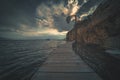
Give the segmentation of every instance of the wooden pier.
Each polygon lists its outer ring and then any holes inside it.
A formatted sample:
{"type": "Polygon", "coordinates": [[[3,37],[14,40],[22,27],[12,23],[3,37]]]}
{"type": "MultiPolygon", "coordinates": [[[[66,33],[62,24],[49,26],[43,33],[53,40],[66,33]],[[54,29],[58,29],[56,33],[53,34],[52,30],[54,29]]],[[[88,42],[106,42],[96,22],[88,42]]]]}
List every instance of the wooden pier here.
{"type": "Polygon", "coordinates": [[[85,63],[84,62],[79,56],[74,53],[71,46],[73,45],[70,43],[65,43],[65,44],[58,46],[59,47],[52,51],[52,52],[48,57],[46,61],[43,64],[33,76],[31,80],[102,80],[89,66],[85,63]]]}

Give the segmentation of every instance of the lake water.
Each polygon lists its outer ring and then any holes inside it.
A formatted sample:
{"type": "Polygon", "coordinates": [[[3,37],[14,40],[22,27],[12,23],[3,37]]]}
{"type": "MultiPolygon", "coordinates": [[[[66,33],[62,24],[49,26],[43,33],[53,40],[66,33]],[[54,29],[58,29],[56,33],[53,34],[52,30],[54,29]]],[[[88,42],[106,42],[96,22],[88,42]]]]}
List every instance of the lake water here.
{"type": "Polygon", "coordinates": [[[1,40],[0,43],[0,80],[30,80],[30,79],[32,76],[36,71],[40,65],[44,62],[47,57],[58,45],[66,43],[65,42],[65,41],[49,40],[4,40],[6,41],[1,40]]]}

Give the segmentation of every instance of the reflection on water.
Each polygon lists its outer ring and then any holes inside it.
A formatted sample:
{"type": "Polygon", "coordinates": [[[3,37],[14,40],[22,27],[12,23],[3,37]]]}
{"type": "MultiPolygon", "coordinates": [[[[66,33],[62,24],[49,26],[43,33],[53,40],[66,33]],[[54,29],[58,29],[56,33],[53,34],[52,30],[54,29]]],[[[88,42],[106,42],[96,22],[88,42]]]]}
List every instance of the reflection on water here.
{"type": "Polygon", "coordinates": [[[5,41],[0,41],[0,80],[30,80],[30,77],[34,74],[37,69],[42,63],[53,49],[57,47],[59,44],[63,44],[65,42],[59,41],[51,41],[53,40],[49,41],[40,40],[20,41],[16,41],[12,40],[8,41],[7,40],[5,41]]]}

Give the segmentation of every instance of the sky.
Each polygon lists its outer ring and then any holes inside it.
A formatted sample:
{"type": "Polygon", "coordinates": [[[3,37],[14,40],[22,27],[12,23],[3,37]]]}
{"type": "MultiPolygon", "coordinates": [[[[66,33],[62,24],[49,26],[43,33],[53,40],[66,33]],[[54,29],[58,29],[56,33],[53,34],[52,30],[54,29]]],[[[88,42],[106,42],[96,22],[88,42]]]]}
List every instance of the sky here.
{"type": "Polygon", "coordinates": [[[67,32],[73,28],[74,22],[74,18],[75,17],[71,18],[71,22],[69,24],[65,21],[68,16],[77,15],[78,19],[81,20],[85,19],[87,16],[92,14],[100,3],[101,3],[102,0],[0,0],[0,37],[4,38],[15,39],[64,39],[66,35],[67,32]]]}

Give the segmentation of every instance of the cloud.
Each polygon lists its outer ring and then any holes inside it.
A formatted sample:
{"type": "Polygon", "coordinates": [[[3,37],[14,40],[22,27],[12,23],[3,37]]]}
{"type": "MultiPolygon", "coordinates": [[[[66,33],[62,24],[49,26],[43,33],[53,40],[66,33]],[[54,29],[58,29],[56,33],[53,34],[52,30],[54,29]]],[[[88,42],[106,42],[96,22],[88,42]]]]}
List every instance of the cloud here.
{"type": "Polygon", "coordinates": [[[51,35],[55,36],[53,35],[57,36],[60,35],[58,36],[63,36],[68,32],[66,31],[60,32],[55,29],[46,29],[42,31],[33,31],[27,32],[17,31],[17,32],[22,34],[22,35],[26,36],[26,35],[31,37],[32,36],[39,36],[47,35],[51,35]]]}
{"type": "Polygon", "coordinates": [[[26,25],[21,25],[21,30],[16,30],[17,33],[21,33],[23,35],[30,36],[34,36],[47,35],[60,35],[61,36],[66,34],[68,32],[66,31],[59,32],[57,29],[47,27],[40,29],[42,28],[32,29],[33,28],[28,28],[28,26],[26,25]]]}
{"type": "Polygon", "coordinates": [[[69,14],[67,18],[67,22],[69,23],[71,21],[75,21],[75,15],[77,18],[77,20],[83,20],[87,18],[87,16],[92,15],[92,14],[96,9],[98,6],[103,0],[95,0],[97,1],[93,0],[83,0],[82,4],[81,2],[80,4],[80,0],[68,0],[68,10],[69,14]]]}
{"type": "MultiPolygon", "coordinates": [[[[0,36],[5,37],[12,38],[16,39],[15,38],[19,39],[22,38],[53,38],[57,37],[56,38],[60,37],[61,38],[65,38],[66,33],[73,28],[74,22],[72,22],[69,24],[66,23],[66,18],[67,16],[76,15],[82,20],[83,19],[87,16],[91,14],[92,14],[96,7],[93,7],[97,4],[102,0],[22,0],[15,2],[17,1],[11,0],[2,0],[0,4],[1,7],[0,8],[1,13],[0,17],[0,36]]],[[[74,20],[73,16],[72,19],[74,20]]]]}
{"type": "Polygon", "coordinates": [[[80,5],[79,6],[79,1],[77,0],[68,0],[68,6],[67,4],[68,8],[67,7],[68,11],[69,14],[67,15],[71,17],[71,19],[70,17],[71,21],[75,20],[75,16],[73,15],[76,15],[78,11],[79,11],[82,6],[85,6],[83,5],[89,1],[87,0],[83,0],[82,4],[80,5]]]}
{"type": "MultiPolygon", "coordinates": [[[[17,30],[16,33],[18,36],[20,33],[20,36],[16,38],[20,38],[21,36],[25,38],[24,39],[32,38],[31,39],[33,38],[34,40],[34,38],[39,39],[49,39],[47,38],[52,39],[52,38],[57,39],[61,39],[65,38],[67,31],[60,32],[55,29],[44,29],[46,30],[38,31],[30,31],[26,32],[28,31],[23,31],[17,30]]],[[[14,36],[13,35],[13,37],[14,37],[14,36]]]]}
{"type": "Polygon", "coordinates": [[[83,5],[84,7],[84,4],[88,2],[88,0],[83,0],[82,4],[79,5],[79,1],[77,0],[68,0],[68,7],[70,7],[70,16],[75,15],[76,15],[76,14],[80,9],[83,5]]]}
{"type": "Polygon", "coordinates": [[[72,28],[72,25],[66,23],[65,19],[67,15],[68,14],[66,10],[68,9],[65,7],[63,2],[58,3],[60,4],[48,3],[43,3],[39,4],[36,8],[35,17],[30,15],[31,14],[28,14],[22,10],[23,11],[16,10],[15,15],[11,16],[7,16],[10,17],[7,19],[9,19],[7,23],[6,28],[4,27],[5,28],[0,28],[0,30],[4,31],[3,30],[3,29],[8,31],[9,32],[7,32],[3,35],[3,32],[2,35],[4,36],[10,38],[10,37],[15,39],[15,38],[19,39],[17,38],[31,38],[29,37],[34,38],[32,37],[39,38],[47,38],[45,37],[54,38],[65,38],[66,33],[72,28]],[[10,27],[10,30],[9,31],[6,29],[9,29],[10,27]],[[16,14],[17,13],[19,14],[16,14]],[[8,24],[9,23],[11,24],[8,24]],[[13,35],[15,36],[12,36],[13,35]]]}
{"type": "Polygon", "coordinates": [[[84,20],[87,16],[92,15],[92,13],[96,10],[97,6],[96,5],[92,7],[91,7],[89,11],[84,13],[81,15],[80,16],[79,20],[84,20]]]}
{"type": "Polygon", "coordinates": [[[48,4],[50,3],[46,4],[42,4],[37,7],[36,11],[37,17],[36,16],[36,21],[38,28],[39,32],[40,30],[42,34],[42,32],[44,33],[45,31],[47,35],[47,33],[49,34],[53,34],[53,35],[55,34],[60,35],[64,33],[65,32],[69,31],[72,27],[72,25],[68,24],[67,24],[65,20],[68,14],[68,11],[67,6],[64,6],[64,2],[62,2],[58,4],[51,4],[53,3],[48,4]]]}
{"type": "Polygon", "coordinates": [[[75,15],[79,9],[80,7],[78,4],[78,0],[68,0],[68,5],[69,15],[72,16],[70,15],[75,15]]]}

